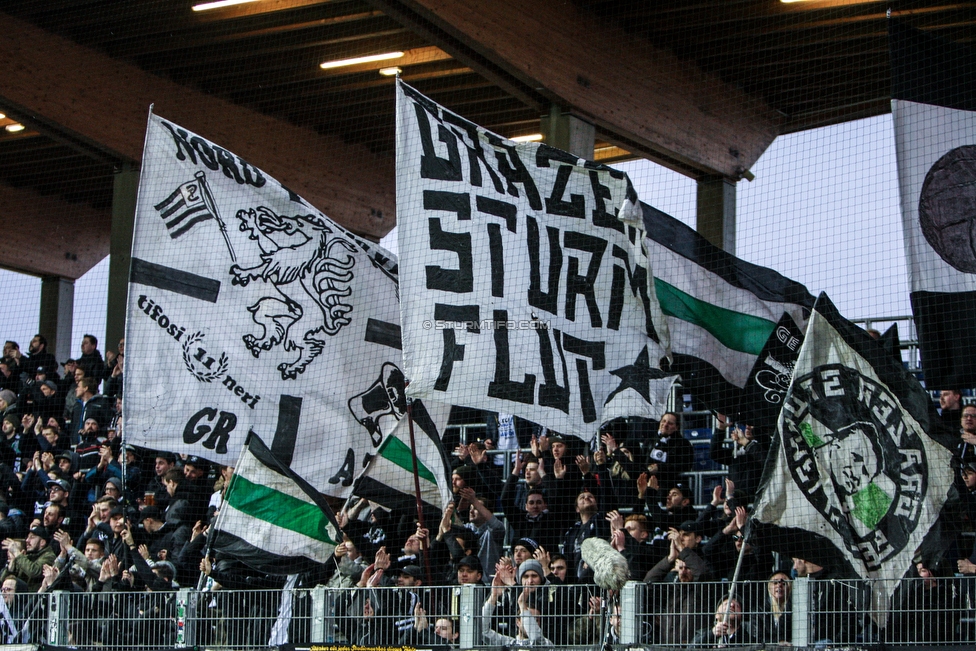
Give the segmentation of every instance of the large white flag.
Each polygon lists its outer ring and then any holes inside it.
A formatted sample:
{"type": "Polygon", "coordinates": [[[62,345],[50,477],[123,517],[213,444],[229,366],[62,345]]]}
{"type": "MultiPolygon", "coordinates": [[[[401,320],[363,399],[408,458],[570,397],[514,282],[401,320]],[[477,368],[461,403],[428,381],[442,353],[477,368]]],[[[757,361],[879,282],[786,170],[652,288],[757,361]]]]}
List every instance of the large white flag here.
{"type": "Polygon", "coordinates": [[[515,414],[561,432],[591,439],[601,423],[622,416],[660,417],[673,379],[660,370],[660,360],[668,355],[668,332],[656,298],[646,253],[641,208],[630,181],[623,173],[538,143],[515,143],[502,138],[446,110],[402,83],[397,84],[397,197],[405,371],[410,396],[515,414]]]}
{"type": "Polygon", "coordinates": [[[970,45],[950,42],[928,32],[919,31],[896,19],[889,21],[893,92],[891,105],[894,124],[904,234],[911,289],[911,301],[927,389],[957,389],[976,385],[976,69],[973,65],[976,52],[970,45]]]}
{"type": "Polygon", "coordinates": [[[137,204],[127,318],[126,385],[124,415],[128,443],[195,455],[233,465],[249,430],[261,435],[275,454],[321,492],[344,498],[370,455],[405,414],[406,404],[401,366],[396,263],[386,251],[347,232],[287,188],[232,153],[153,114],[149,122],[137,204]]]}

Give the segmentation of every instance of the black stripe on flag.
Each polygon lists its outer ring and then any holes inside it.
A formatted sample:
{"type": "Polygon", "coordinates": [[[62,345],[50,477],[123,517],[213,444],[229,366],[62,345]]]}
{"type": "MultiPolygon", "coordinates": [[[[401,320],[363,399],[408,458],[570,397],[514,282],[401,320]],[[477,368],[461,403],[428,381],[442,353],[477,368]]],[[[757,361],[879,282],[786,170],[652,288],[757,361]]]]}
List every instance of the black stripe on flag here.
{"type": "Polygon", "coordinates": [[[212,303],[216,303],[221,285],[219,281],[187,272],[132,257],[130,273],[130,282],[154,287],[212,303]]]}
{"type": "Polygon", "coordinates": [[[734,287],[748,291],[764,301],[785,302],[812,308],[815,299],[803,285],[767,268],[744,261],[713,245],[692,229],[676,219],[641,201],[644,225],[647,237],[717,276],[734,287]]]}
{"type": "Polygon", "coordinates": [[[281,394],[279,401],[279,409],[277,425],[271,447],[271,453],[288,467],[292,461],[300,422],[303,398],[281,394]]]}
{"type": "Polygon", "coordinates": [[[911,293],[911,303],[920,349],[923,353],[922,361],[923,373],[926,386],[931,389],[950,389],[976,386],[976,366],[973,353],[976,349],[976,292],[928,292],[920,291],[911,293]]]}
{"type": "Polygon", "coordinates": [[[199,223],[213,218],[213,216],[205,206],[196,206],[181,213],[174,219],[166,223],[171,238],[176,239],[186,232],[195,225],[199,223]],[[188,220],[184,222],[188,218],[188,220]]]}
{"type": "Polygon", "coordinates": [[[400,325],[369,318],[366,326],[365,341],[390,347],[399,350],[402,348],[401,339],[401,330],[400,325]]]}

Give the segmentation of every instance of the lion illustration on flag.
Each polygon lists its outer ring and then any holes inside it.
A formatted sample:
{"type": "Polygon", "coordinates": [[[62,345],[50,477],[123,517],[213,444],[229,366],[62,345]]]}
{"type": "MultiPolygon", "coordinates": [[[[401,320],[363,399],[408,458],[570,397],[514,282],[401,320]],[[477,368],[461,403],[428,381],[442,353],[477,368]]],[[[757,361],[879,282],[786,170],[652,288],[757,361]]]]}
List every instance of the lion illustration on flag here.
{"type": "Polygon", "coordinates": [[[230,269],[233,285],[247,286],[252,279],[272,284],[280,296],[264,296],[248,308],[254,322],[261,327],[260,334],[244,334],[243,341],[254,357],[280,344],[285,352],[299,351],[295,361],[281,363],[277,368],[283,380],[294,379],[322,352],[328,336],[333,336],[350,323],[349,314],[354,308],[345,301],[352,293],[349,283],[354,277],[352,270],[355,264],[355,244],[339,236],[321,217],[313,215],[280,216],[268,207],[262,206],[255,209],[239,210],[236,215],[240,223],[239,229],[259,245],[262,263],[252,268],[243,268],[235,263],[230,269]],[[306,309],[308,298],[317,308],[306,309]]]}

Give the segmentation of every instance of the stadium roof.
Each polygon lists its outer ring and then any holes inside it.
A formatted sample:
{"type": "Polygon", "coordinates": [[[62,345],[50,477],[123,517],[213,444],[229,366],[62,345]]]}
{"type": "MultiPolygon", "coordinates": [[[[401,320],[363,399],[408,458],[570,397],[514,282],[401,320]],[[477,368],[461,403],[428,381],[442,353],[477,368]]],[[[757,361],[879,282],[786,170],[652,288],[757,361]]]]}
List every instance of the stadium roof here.
{"type": "Polygon", "coordinates": [[[693,177],[741,178],[777,135],[885,113],[890,109],[886,11],[908,18],[912,25],[960,43],[972,43],[976,34],[976,5],[928,1],[860,2],[837,0],[783,3],[778,0],[492,0],[262,0],[206,11],[193,11],[189,0],[0,0],[0,111],[8,116],[0,124],[23,123],[22,132],[0,131],[0,221],[23,232],[23,224],[46,219],[51,226],[44,250],[18,240],[0,260],[0,265],[35,274],[77,278],[108,253],[115,170],[139,166],[147,107],[249,159],[354,231],[377,239],[394,227],[394,78],[379,74],[380,68],[399,67],[404,80],[454,111],[507,137],[540,132],[540,117],[556,106],[596,125],[598,160],[643,156],[693,177]],[[397,51],[400,58],[323,70],[322,62],[397,51]]]}

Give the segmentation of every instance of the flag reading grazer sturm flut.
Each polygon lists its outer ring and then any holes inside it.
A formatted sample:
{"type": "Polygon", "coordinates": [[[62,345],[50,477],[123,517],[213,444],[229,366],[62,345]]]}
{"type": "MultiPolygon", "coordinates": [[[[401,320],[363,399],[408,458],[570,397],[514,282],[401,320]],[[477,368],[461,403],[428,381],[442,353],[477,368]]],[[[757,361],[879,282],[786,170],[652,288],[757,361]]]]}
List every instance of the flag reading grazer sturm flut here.
{"type": "Polygon", "coordinates": [[[257,435],[252,434],[247,439],[224,497],[212,536],[212,549],[239,560],[257,571],[275,574],[292,574],[310,569],[299,564],[303,560],[320,564],[329,560],[341,538],[333,513],[319,493],[273,454],[257,435]]]}
{"type": "Polygon", "coordinates": [[[668,332],[654,294],[637,196],[626,174],[538,143],[514,143],[479,127],[397,82],[397,197],[405,371],[409,396],[517,415],[555,430],[591,440],[602,423],[623,416],[661,417],[674,378],[660,369],[660,360],[668,355],[668,332]]]}
{"type": "Polygon", "coordinates": [[[903,225],[911,287],[911,299],[925,384],[928,389],[958,389],[976,386],[976,64],[976,49],[966,45],[956,44],[909,27],[898,19],[888,20],[892,68],[892,102],[903,225]]]}
{"type": "Polygon", "coordinates": [[[930,398],[915,378],[893,359],[883,345],[842,317],[824,293],[820,295],[811,315],[756,503],[753,521],[763,547],[825,566],[846,567],[851,577],[888,579],[874,584],[875,605],[883,608],[899,581],[910,568],[924,538],[937,519],[952,484],[950,449],[927,434],[930,398]]]}
{"type": "Polygon", "coordinates": [[[198,456],[232,465],[249,431],[260,435],[279,458],[323,494],[342,498],[349,497],[354,479],[406,412],[401,350],[396,262],[385,250],[350,233],[263,172],[231,152],[155,115],[150,115],[136,209],[127,315],[125,426],[127,443],[198,456]],[[172,221],[187,207],[200,207],[177,224],[172,221]],[[196,216],[208,216],[187,228],[196,216]]]}
{"type": "Polygon", "coordinates": [[[814,298],[803,285],[787,278],[775,271],[739,259],[713,245],[685,224],[646,204],[641,204],[657,296],[668,322],[673,359],[670,369],[681,375],[683,383],[705,406],[772,433],[780,409],[814,298]]]}

